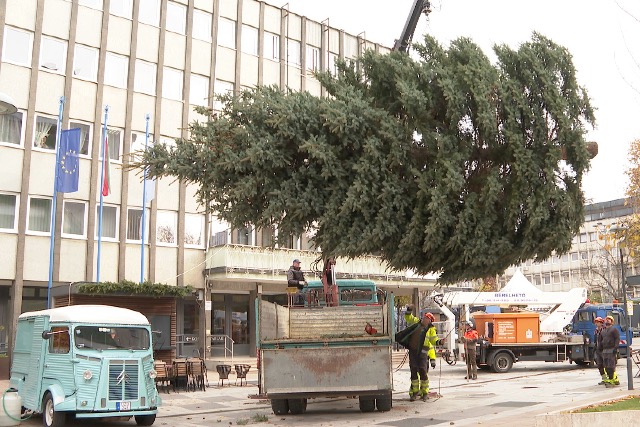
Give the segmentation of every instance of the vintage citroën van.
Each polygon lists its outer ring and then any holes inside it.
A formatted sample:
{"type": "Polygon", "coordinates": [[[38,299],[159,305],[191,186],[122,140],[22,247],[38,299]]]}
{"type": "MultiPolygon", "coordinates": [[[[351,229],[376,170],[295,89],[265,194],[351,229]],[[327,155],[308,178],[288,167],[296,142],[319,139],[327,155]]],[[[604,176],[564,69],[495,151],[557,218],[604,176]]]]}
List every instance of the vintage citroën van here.
{"type": "Polygon", "coordinates": [[[66,414],[72,414],[77,418],[134,417],[138,425],[152,425],[156,419],[157,409],[161,402],[156,389],[150,325],[146,317],[140,313],[129,309],[100,305],[78,305],[25,313],[19,316],[11,372],[10,385],[17,390],[24,408],[42,414],[44,426],[55,427],[64,425],[66,414]]]}

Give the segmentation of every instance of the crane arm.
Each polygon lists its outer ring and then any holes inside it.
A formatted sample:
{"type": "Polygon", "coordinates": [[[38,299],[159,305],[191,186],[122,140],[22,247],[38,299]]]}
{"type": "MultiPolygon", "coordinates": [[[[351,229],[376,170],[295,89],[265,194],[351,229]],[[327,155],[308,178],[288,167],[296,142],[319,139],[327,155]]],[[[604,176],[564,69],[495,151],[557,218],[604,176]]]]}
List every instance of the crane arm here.
{"type": "Polygon", "coordinates": [[[393,49],[394,51],[407,52],[415,31],[417,24],[422,13],[426,15],[430,12],[430,0],[415,0],[402,32],[401,37],[395,41],[393,49]]]}

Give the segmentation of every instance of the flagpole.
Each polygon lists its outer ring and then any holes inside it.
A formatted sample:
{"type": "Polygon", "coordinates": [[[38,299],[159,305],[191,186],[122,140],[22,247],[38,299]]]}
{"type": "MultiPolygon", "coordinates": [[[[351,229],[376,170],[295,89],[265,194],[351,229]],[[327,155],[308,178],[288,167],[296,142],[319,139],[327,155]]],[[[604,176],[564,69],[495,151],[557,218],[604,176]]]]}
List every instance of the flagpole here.
{"type": "Polygon", "coordinates": [[[96,281],[100,283],[101,250],[102,234],[103,205],[103,190],[105,170],[106,160],[109,153],[105,153],[106,146],[105,141],[107,137],[107,126],[109,106],[107,104],[104,109],[104,123],[102,139],[102,167],[100,185],[99,222],[98,220],[98,239],[97,256],[96,281]]]}
{"type": "Polygon", "coordinates": [[[57,184],[58,178],[59,151],[61,130],[63,110],[65,99],[63,95],[59,100],[59,113],[57,121],[56,138],[56,144],[55,148],[56,154],[55,159],[54,185],[52,203],[50,229],[50,240],[49,263],[47,297],[47,309],[50,308],[52,282],[53,274],[54,252],[55,229],[56,215],[57,184]]]}
{"type": "MultiPolygon", "coordinates": [[[[140,273],[140,284],[144,283],[145,252],[145,229],[146,207],[146,200],[147,192],[146,194],[147,176],[147,168],[145,167],[143,171],[143,198],[142,202],[141,237],[141,250],[140,273]]],[[[145,138],[145,147],[144,152],[146,153],[148,145],[149,131],[149,122],[150,118],[149,114],[146,114],[145,119],[146,123],[145,138]]]]}

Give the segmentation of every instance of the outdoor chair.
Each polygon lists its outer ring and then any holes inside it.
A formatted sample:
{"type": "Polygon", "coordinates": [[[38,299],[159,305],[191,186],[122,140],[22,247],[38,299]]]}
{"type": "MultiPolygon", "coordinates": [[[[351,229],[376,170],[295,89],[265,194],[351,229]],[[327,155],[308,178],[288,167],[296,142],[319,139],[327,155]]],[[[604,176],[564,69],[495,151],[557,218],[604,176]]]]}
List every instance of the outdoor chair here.
{"type": "Polygon", "coordinates": [[[168,394],[169,392],[169,387],[171,380],[170,371],[165,361],[154,361],[154,370],[157,372],[155,380],[156,386],[159,390],[162,386],[168,394]]]}
{"type": "Polygon", "coordinates": [[[188,358],[187,360],[189,375],[189,380],[188,387],[193,391],[198,390],[205,391],[208,384],[207,377],[207,371],[206,366],[204,362],[201,358],[188,358]]]}
{"type": "Polygon", "coordinates": [[[173,374],[173,386],[174,392],[181,387],[184,387],[188,392],[188,383],[189,377],[188,372],[187,359],[184,358],[180,359],[175,359],[172,364],[173,374]]]}
{"type": "Polygon", "coordinates": [[[250,368],[250,365],[246,364],[237,364],[234,366],[236,373],[236,386],[237,384],[238,379],[240,379],[240,385],[241,387],[244,379],[244,385],[248,384],[246,382],[246,376],[250,368]]]}
{"type": "Polygon", "coordinates": [[[635,377],[640,377],[640,350],[632,350],[631,353],[631,358],[635,365],[638,370],[634,376],[635,377]]]}

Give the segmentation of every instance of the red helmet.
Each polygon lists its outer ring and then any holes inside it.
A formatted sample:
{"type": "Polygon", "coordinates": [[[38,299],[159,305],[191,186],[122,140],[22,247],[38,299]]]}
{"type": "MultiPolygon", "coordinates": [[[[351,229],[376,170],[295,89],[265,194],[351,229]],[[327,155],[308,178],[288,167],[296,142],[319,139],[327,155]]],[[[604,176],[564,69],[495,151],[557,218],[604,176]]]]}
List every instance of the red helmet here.
{"type": "Polygon", "coordinates": [[[435,318],[433,314],[429,312],[428,312],[424,314],[424,318],[426,318],[430,320],[431,322],[435,322],[435,318]]]}
{"type": "Polygon", "coordinates": [[[604,319],[601,317],[599,316],[594,319],[594,323],[601,322],[599,323],[604,323],[604,319]]]}

